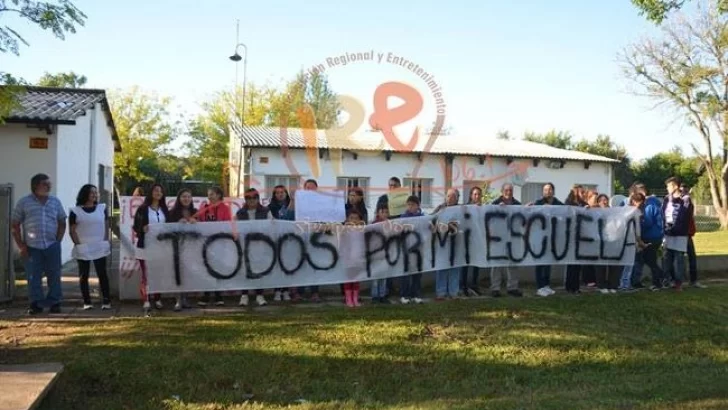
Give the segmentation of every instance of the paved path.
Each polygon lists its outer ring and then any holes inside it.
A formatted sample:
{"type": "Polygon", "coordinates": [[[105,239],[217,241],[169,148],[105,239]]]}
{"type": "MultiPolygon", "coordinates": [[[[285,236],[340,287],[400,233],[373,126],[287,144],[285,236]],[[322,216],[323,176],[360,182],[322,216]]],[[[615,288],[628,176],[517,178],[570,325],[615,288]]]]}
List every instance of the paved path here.
{"type": "Polygon", "coordinates": [[[44,363],[40,364],[20,365],[0,365],[0,410],[28,410],[36,408],[53,385],[63,369],[63,365],[56,363],[44,363]]]}

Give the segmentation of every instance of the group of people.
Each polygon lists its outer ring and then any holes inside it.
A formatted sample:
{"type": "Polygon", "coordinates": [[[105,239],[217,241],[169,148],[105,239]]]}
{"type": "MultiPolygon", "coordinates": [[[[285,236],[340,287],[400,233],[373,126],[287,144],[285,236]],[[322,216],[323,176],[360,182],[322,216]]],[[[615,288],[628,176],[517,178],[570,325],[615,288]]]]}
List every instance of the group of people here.
{"type": "MultiPolygon", "coordinates": [[[[74,243],[73,256],[78,262],[83,309],[93,309],[88,282],[91,264],[95,267],[102,293],[101,309],[111,309],[111,301],[106,259],[110,253],[108,209],[98,201],[99,193],[94,185],[84,185],[77,194],[76,204],[67,215],[60,201],[50,194],[51,184],[48,175],[38,174],[31,179],[31,193],[18,201],[12,216],[13,237],[24,260],[29,287],[30,314],[37,314],[47,307],[53,314],[61,311],[61,242],[66,232],[67,218],[70,237],[74,243]],[[44,296],[42,288],[42,275],[47,275],[49,292],[44,296]]],[[[686,188],[675,177],[665,181],[668,195],[661,200],[649,194],[644,184],[636,183],[631,187],[628,201],[622,205],[635,206],[641,212],[636,234],[638,249],[633,264],[626,266],[567,265],[564,286],[568,293],[578,294],[582,285],[598,289],[602,293],[614,293],[642,288],[642,272],[645,264],[652,272],[651,291],[669,287],[681,290],[685,275],[685,255],[689,261],[689,279],[692,286],[703,287],[697,280],[695,249],[692,238],[695,233],[694,208],[686,188]],[[662,266],[657,262],[660,247],[664,248],[662,266]]],[[[246,189],[244,196],[245,203],[234,216],[224,197],[223,189],[217,187],[208,188],[208,200],[199,210],[194,207],[192,193],[188,188],[179,191],[172,207],[168,208],[164,186],[153,184],[135,214],[133,228],[137,236],[136,255],[141,271],[140,291],[145,312],[165,307],[160,295],[147,293],[147,267],[144,254],[145,235],[153,223],[199,223],[219,221],[273,220],[295,220],[295,202],[284,185],[275,186],[269,206],[262,205],[259,192],[255,188],[246,189]]],[[[436,300],[481,295],[479,269],[475,265],[435,271],[436,300]]],[[[547,183],[543,186],[542,197],[526,206],[563,205],[590,208],[610,207],[610,197],[575,185],[563,202],[554,196],[554,184],[547,183]]],[[[384,194],[378,199],[372,224],[392,219],[423,216],[419,198],[413,195],[407,198],[405,211],[400,215],[390,215],[389,194],[384,194]]],[[[369,218],[363,189],[352,186],[348,191],[345,212],[347,225],[367,225],[369,218]]],[[[501,297],[504,280],[506,294],[521,298],[518,280],[507,266],[490,269],[490,296],[501,297]]],[[[422,303],[421,284],[423,272],[398,278],[399,303],[422,303]]],[[[273,289],[274,301],[301,301],[308,291],[312,302],[321,302],[318,286],[273,289]]],[[[388,304],[395,286],[395,279],[371,281],[372,302],[388,304]]],[[[551,287],[551,266],[536,266],[537,296],[547,297],[556,293],[551,287]]],[[[355,307],[361,304],[359,283],[345,283],[340,286],[347,306],[355,307]]],[[[267,305],[264,289],[241,291],[238,306],[248,306],[253,295],[257,306],[267,305]]],[[[513,186],[507,183],[502,186],[500,196],[491,204],[505,206],[522,204],[513,197],[513,186]]],[[[212,304],[223,306],[225,302],[221,292],[206,292],[196,303],[202,307],[212,304]]],[[[436,215],[446,207],[460,205],[460,192],[456,189],[448,189],[445,201],[432,212],[436,215]]],[[[483,191],[473,186],[464,204],[483,205],[483,191]]],[[[192,307],[185,294],[175,296],[174,311],[192,307]]],[[[303,190],[318,190],[317,181],[310,179],[303,184],[303,190]]],[[[393,176],[389,181],[390,190],[402,188],[399,178],[393,176]]]]}

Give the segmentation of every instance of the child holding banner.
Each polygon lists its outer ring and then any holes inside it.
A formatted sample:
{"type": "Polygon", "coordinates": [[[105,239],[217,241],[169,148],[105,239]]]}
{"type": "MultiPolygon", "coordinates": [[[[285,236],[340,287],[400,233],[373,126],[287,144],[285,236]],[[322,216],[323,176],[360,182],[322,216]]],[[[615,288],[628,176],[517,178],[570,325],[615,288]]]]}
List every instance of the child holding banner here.
{"type": "MultiPolygon", "coordinates": [[[[276,185],[274,188],[271,200],[268,207],[269,208],[274,219],[285,219],[292,201],[287,188],[283,185],[276,185]]],[[[281,288],[276,288],[274,291],[274,301],[278,302],[283,301],[290,301],[291,298],[289,290],[281,288]]]]}
{"type": "Polygon", "coordinates": [[[136,258],[140,264],[141,274],[140,293],[144,302],[143,307],[146,314],[150,314],[151,300],[155,299],[155,305],[157,309],[162,309],[163,305],[159,294],[153,295],[148,295],[147,288],[147,269],[144,252],[145,242],[145,234],[148,232],[149,224],[162,223],[166,223],[169,213],[163,188],[160,184],[154,184],[145,199],[142,205],[137,209],[134,219],[133,229],[137,235],[137,241],[136,258]]]}
{"type": "MultiPolygon", "coordinates": [[[[420,296],[421,296],[421,283],[422,273],[415,274],[402,276],[400,280],[400,303],[405,304],[414,303],[419,304],[424,303],[420,296]]],[[[418,197],[414,195],[410,195],[407,199],[406,203],[407,207],[405,212],[401,214],[400,218],[424,216],[424,214],[420,208],[420,201],[418,197]]]]}
{"type": "MultiPolygon", "coordinates": [[[[390,302],[387,296],[387,279],[371,280],[371,293],[372,303],[378,303],[389,304],[390,302]]],[[[389,218],[389,208],[387,203],[380,203],[377,207],[374,223],[381,223],[386,222],[389,218]]]]}
{"type": "MultiPolygon", "coordinates": [[[[202,222],[232,221],[232,213],[228,204],[224,203],[224,193],[220,187],[215,186],[208,188],[208,203],[203,206],[195,216],[195,219],[202,222]]],[[[218,306],[224,306],[224,302],[221,291],[214,292],[215,304],[218,306]]],[[[198,305],[202,307],[207,306],[209,302],[210,292],[205,292],[203,298],[198,301],[198,305]]]]}

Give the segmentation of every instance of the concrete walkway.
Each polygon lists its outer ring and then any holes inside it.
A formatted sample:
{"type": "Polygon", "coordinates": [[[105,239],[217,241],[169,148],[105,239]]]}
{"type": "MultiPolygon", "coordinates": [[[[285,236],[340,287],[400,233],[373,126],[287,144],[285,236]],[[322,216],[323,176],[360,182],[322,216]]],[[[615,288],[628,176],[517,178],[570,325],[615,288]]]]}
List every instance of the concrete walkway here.
{"type": "Polygon", "coordinates": [[[63,369],[63,365],[56,363],[40,363],[42,364],[19,365],[0,365],[0,410],[31,410],[37,407],[56,381],[63,369]]]}

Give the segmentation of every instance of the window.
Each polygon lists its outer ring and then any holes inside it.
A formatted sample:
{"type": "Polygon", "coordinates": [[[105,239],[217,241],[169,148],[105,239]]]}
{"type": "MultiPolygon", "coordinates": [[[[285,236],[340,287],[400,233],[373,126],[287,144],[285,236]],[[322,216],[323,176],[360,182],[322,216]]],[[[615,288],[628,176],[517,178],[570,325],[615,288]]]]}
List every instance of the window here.
{"type": "Polygon", "coordinates": [[[298,187],[299,183],[299,177],[295,176],[265,176],[265,186],[266,192],[262,194],[262,198],[271,198],[273,194],[274,187],[278,185],[282,185],[286,187],[290,194],[298,187]]]}
{"type": "Polygon", "coordinates": [[[597,191],[598,185],[592,184],[578,184],[581,185],[585,190],[589,191],[590,190],[597,191]]]}
{"type": "Polygon", "coordinates": [[[428,207],[432,206],[432,187],[433,181],[432,179],[416,178],[417,179],[409,178],[405,178],[403,182],[403,187],[409,188],[411,195],[417,196],[420,200],[422,207],[428,207]]]}
{"type": "Polygon", "coordinates": [[[368,201],[368,197],[369,177],[337,177],[337,190],[345,192],[345,198],[347,198],[348,190],[353,187],[357,187],[361,188],[364,192],[364,202],[367,203],[368,201]]]}
{"type": "Polygon", "coordinates": [[[543,187],[545,183],[527,183],[522,186],[521,191],[521,201],[524,205],[535,201],[542,197],[543,193],[543,187]]]}

